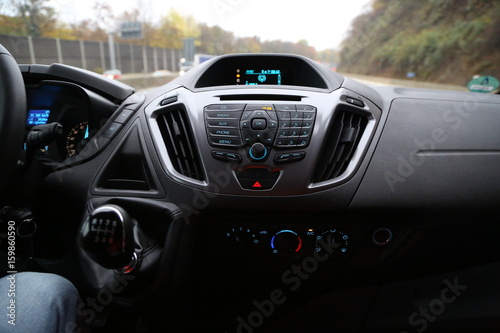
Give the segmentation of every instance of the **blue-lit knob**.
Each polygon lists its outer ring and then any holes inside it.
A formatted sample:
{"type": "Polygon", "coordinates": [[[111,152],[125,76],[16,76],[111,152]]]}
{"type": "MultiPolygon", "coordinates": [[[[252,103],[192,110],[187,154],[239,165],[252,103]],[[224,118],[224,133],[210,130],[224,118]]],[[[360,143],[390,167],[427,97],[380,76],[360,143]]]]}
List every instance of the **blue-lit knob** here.
{"type": "Polygon", "coordinates": [[[270,245],[273,253],[278,254],[283,254],[298,253],[302,247],[302,240],[300,236],[295,232],[291,230],[281,230],[274,235],[271,239],[270,245]]]}
{"type": "Polygon", "coordinates": [[[261,143],[255,143],[248,149],[248,154],[251,159],[255,161],[259,161],[263,160],[267,157],[268,153],[268,151],[266,147],[261,143]]]}

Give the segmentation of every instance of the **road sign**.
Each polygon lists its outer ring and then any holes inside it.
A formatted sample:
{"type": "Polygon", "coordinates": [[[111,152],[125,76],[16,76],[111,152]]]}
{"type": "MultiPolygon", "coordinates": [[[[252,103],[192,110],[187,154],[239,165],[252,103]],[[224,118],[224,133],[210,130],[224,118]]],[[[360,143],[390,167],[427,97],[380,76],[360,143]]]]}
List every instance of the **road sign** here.
{"type": "Polygon", "coordinates": [[[124,22],[120,24],[120,35],[121,39],[125,40],[132,39],[141,39],[142,37],[142,26],[140,22],[124,22]]]}
{"type": "Polygon", "coordinates": [[[473,79],[469,82],[467,88],[468,86],[469,91],[473,92],[484,93],[490,93],[497,89],[500,85],[500,82],[495,78],[491,76],[480,76],[482,77],[475,78],[473,79]]]}

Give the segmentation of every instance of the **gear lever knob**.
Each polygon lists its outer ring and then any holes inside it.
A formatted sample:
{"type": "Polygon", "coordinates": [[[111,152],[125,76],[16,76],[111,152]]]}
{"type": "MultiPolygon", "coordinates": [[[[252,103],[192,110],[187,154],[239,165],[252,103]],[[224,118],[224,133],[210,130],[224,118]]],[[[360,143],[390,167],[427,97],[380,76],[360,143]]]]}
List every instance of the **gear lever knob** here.
{"type": "Polygon", "coordinates": [[[134,221],[124,209],[118,206],[109,204],[97,208],[88,216],[82,225],[79,234],[79,245],[94,261],[105,268],[116,269],[122,269],[131,263],[134,257],[134,243],[133,229],[135,224],[134,221]]]}

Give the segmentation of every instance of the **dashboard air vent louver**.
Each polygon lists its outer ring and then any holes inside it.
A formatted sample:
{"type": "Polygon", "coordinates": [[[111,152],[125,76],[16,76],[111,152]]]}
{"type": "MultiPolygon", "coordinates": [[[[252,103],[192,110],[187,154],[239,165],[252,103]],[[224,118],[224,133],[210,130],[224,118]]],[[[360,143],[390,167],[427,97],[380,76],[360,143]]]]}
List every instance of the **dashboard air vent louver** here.
{"type": "Polygon", "coordinates": [[[347,168],[361,137],[367,125],[368,121],[364,116],[341,110],[336,116],[332,124],[324,146],[321,152],[320,159],[313,180],[314,183],[321,182],[334,179],[341,175],[347,168]]]}
{"type": "Polygon", "coordinates": [[[187,177],[202,181],[204,180],[204,174],[194,138],[186,113],[184,109],[175,109],[162,114],[158,118],[158,125],[161,132],[172,164],[175,170],[181,174],[187,177]]]}

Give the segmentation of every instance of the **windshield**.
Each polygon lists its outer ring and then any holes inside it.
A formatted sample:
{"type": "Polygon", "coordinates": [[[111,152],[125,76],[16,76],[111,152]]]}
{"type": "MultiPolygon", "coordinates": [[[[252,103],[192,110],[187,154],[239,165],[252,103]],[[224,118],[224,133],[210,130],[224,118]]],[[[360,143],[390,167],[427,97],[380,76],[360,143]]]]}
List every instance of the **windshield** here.
{"type": "Polygon", "coordinates": [[[213,1],[191,0],[176,2],[153,0],[111,0],[92,2],[61,0],[3,0],[0,4],[0,41],[14,56],[18,62],[43,64],[60,63],[83,68],[132,85],[139,81],[154,85],[161,85],[215,56],[233,53],[292,53],[309,57],[330,69],[368,84],[423,87],[428,88],[496,92],[500,73],[500,2],[493,0],[428,0],[424,1],[354,0],[346,2],[308,1],[306,5],[291,6],[289,1],[272,1],[219,0],[213,1]],[[156,80],[137,80],[137,75],[154,76],[156,80]]]}

